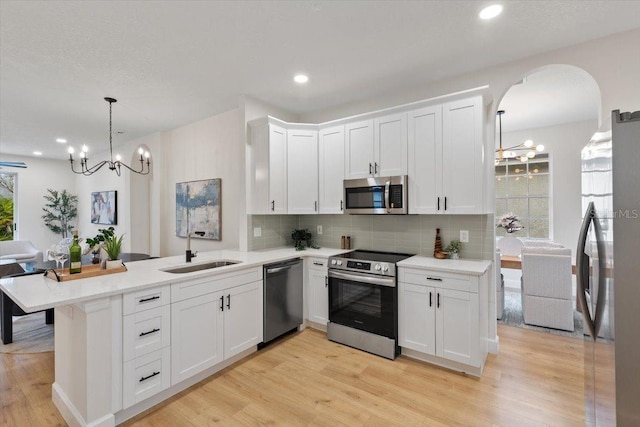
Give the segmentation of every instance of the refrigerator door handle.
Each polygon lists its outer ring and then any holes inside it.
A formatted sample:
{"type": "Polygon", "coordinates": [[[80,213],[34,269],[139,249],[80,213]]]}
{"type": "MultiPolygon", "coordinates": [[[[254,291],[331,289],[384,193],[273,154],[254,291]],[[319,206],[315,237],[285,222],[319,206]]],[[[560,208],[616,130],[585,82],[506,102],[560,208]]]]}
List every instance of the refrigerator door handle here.
{"type": "Polygon", "coordinates": [[[594,207],[592,215],[592,219],[596,236],[597,249],[598,253],[598,287],[597,298],[594,322],[594,327],[595,333],[594,338],[595,340],[598,336],[602,322],[604,311],[606,304],[607,287],[606,278],[606,246],[604,241],[600,222],[596,211],[594,207]]]}
{"type": "Polygon", "coordinates": [[[576,262],[577,294],[584,322],[587,328],[589,333],[595,342],[597,336],[595,332],[595,323],[591,316],[589,308],[587,304],[586,291],[589,279],[589,257],[585,252],[585,248],[589,226],[593,218],[593,213],[595,209],[593,202],[590,202],[585,213],[578,239],[578,244],[576,254],[576,262]]]}

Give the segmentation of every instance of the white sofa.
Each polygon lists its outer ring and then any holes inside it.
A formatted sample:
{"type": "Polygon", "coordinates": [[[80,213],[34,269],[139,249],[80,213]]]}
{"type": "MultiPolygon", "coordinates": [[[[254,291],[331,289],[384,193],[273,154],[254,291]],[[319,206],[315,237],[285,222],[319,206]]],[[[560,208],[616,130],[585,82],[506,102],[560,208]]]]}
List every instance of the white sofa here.
{"type": "Polygon", "coordinates": [[[43,253],[33,246],[33,245],[30,241],[20,240],[14,240],[12,241],[0,241],[0,260],[10,259],[14,259],[19,263],[42,263],[43,259],[43,253]]]}
{"type": "Polygon", "coordinates": [[[570,331],[574,331],[572,295],[572,270],[571,249],[554,246],[523,246],[522,251],[522,306],[525,324],[529,324],[570,331]]]}

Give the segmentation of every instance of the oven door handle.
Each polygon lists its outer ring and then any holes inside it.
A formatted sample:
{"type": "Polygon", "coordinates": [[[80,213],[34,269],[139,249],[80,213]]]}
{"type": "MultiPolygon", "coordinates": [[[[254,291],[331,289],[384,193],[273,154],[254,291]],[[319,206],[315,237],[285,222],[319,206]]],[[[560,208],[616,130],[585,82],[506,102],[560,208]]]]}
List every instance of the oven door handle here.
{"type": "Polygon", "coordinates": [[[328,275],[329,279],[333,278],[347,280],[355,282],[359,282],[373,285],[377,285],[389,287],[396,287],[395,278],[391,277],[379,277],[366,274],[352,273],[346,273],[339,271],[329,270],[328,275]]]}

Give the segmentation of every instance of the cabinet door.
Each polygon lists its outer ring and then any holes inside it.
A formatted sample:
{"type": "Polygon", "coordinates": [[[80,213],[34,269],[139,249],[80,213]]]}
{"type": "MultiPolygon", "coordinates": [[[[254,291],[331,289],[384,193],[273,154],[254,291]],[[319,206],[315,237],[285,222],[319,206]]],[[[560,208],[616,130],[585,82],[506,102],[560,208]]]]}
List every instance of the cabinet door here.
{"type": "Polygon", "coordinates": [[[328,321],[328,294],[327,269],[309,269],[308,286],[310,295],[309,298],[309,313],[308,317],[310,321],[320,324],[326,325],[328,321]]]}
{"type": "Polygon", "coordinates": [[[436,318],[437,356],[472,366],[480,366],[479,347],[479,305],[478,294],[437,288],[436,303],[437,307],[436,318]]]}
{"type": "Polygon", "coordinates": [[[288,197],[288,213],[293,214],[314,214],[318,213],[318,132],[314,130],[288,130],[287,133],[288,169],[287,167],[288,185],[287,191],[288,197]]]}
{"type": "Polygon", "coordinates": [[[269,195],[270,201],[269,212],[273,214],[287,214],[287,135],[285,129],[275,125],[269,124],[269,195]]]}
{"type": "Polygon", "coordinates": [[[374,156],[373,121],[368,120],[345,125],[345,179],[367,178],[373,176],[374,156]]]}
{"type": "Polygon", "coordinates": [[[343,126],[320,130],[319,136],[319,214],[339,214],[343,213],[343,183],[345,171],[345,134],[343,126]]]}
{"type": "MultiPolygon", "coordinates": [[[[408,133],[409,137],[408,148],[408,164],[409,214],[430,214],[437,213],[439,205],[438,200],[442,192],[442,106],[434,106],[410,112],[408,122],[408,133]]],[[[443,208],[443,204],[439,207],[443,208]]]]}
{"type": "Polygon", "coordinates": [[[263,304],[262,281],[259,281],[235,287],[225,291],[224,302],[224,358],[226,359],[235,355],[262,342],[263,304]]]}
{"type": "Polygon", "coordinates": [[[415,285],[401,282],[398,286],[399,312],[399,322],[398,326],[400,346],[424,353],[434,355],[436,354],[435,319],[435,302],[436,297],[434,288],[430,287],[415,285]]]}
{"type": "Polygon", "coordinates": [[[407,113],[401,113],[374,119],[374,176],[388,176],[407,175],[407,113]]]}
{"type": "Polygon", "coordinates": [[[171,343],[171,374],[172,385],[190,377],[197,373],[217,364],[223,360],[223,312],[221,308],[223,293],[217,292],[178,302],[171,305],[171,316],[172,320],[171,333],[172,338],[171,343]]]}
{"type": "Polygon", "coordinates": [[[445,198],[445,213],[460,214],[482,213],[483,187],[484,174],[483,157],[482,112],[482,104],[480,96],[468,99],[444,104],[443,111],[443,194],[445,198]]]}

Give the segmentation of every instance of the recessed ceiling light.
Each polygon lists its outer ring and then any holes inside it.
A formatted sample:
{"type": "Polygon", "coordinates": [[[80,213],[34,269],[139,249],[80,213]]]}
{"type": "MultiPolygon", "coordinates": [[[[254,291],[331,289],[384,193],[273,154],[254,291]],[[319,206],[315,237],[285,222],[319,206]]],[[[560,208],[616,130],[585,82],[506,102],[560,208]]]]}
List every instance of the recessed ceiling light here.
{"type": "Polygon", "coordinates": [[[67,143],[67,140],[63,138],[57,138],[56,141],[58,143],[64,144],[67,143]]]}
{"type": "Polygon", "coordinates": [[[33,151],[33,155],[39,156],[43,154],[42,152],[38,151],[33,151]]]}
{"type": "Polygon", "coordinates": [[[297,83],[302,84],[307,83],[309,79],[307,75],[302,74],[298,74],[294,76],[294,81],[297,83]]]}
{"type": "Polygon", "coordinates": [[[499,4],[496,4],[486,7],[480,11],[479,16],[480,18],[484,20],[488,20],[493,18],[497,16],[502,12],[503,6],[499,4]]]}

